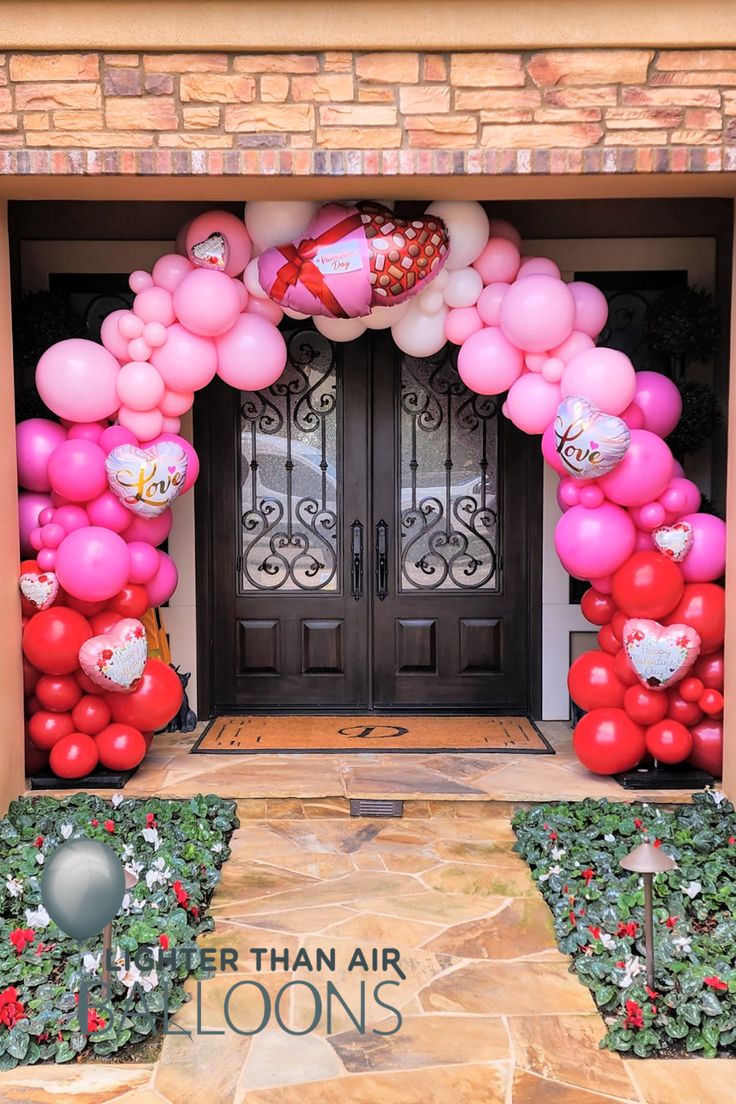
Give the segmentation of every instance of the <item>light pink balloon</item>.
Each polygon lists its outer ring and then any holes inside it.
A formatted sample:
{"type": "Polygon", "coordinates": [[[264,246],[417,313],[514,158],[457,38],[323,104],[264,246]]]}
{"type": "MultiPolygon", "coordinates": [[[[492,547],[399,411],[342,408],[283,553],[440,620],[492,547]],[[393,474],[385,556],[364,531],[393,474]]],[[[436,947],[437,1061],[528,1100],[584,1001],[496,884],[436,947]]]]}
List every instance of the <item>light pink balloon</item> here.
{"type": "Polygon", "coordinates": [[[700,513],[690,513],[678,520],[691,526],[693,533],[693,542],[690,550],[679,566],[687,583],[702,582],[713,582],[721,578],[725,571],[726,559],[726,525],[721,519],[713,515],[700,513]]]}
{"type": "Polygon", "coordinates": [[[198,476],[200,468],[200,464],[197,452],[191,442],[173,432],[163,432],[154,439],[148,440],[141,445],[142,448],[148,448],[163,442],[170,442],[179,446],[187,454],[187,470],[184,483],[180,494],[184,493],[192,487],[198,476]]]}
{"type": "Polygon", "coordinates": [[[604,294],[595,286],[584,281],[572,281],[568,286],[573,295],[575,302],[575,318],[574,327],[575,331],[582,332],[594,339],[598,336],[606,324],[608,317],[608,304],[604,294]]]}
{"type": "Polygon", "coordinates": [[[132,410],[124,406],[117,412],[120,424],[132,431],[139,440],[146,439],[156,436],[161,432],[163,425],[163,416],[158,408],[146,411],[132,410]]]}
{"type": "Polygon", "coordinates": [[[673,431],[680,419],[682,411],[682,398],[679,390],[674,382],[660,373],[649,371],[643,371],[636,374],[636,402],[642,411],[644,420],[644,428],[662,437],[666,437],[673,431]]]}
{"type": "Polygon", "coordinates": [[[119,535],[106,528],[91,526],[76,530],[67,536],[57,550],[56,571],[61,586],[71,595],[85,601],[101,601],[109,599],[127,583],[130,569],[130,557],[126,543],[119,535]]]}
{"type": "Polygon", "coordinates": [[[280,323],[284,315],[282,308],[279,305],[268,299],[262,299],[250,297],[247,305],[246,312],[250,314],[257,315],[266,319],[276,326],[280,323]]]}
{"type": "Polygon", "coordinates": [[[458,355],[458,372],[466,386],[480,394],[495,395],[505,392],[520,376],[523,365],[523,357],[521,351],[510,342],[499,327],[485,327],[469,337],[463,344],[458,355]]]}
{"type": "Polygon", "coordinates": [[[673,476],[672,480],[659,497],[660,501],[668,514],[667,523],[669,524],[672,517],[677,518],[686,514],[699,512],[702,497],[697,485],[692,481],[681,476],[673,476]]]}
{"type": "Polygon", "coordinates": [[[160,410],[165,417],[175,417],[180,416],[187,412],[193,404],[194,400],[194,391],[189,391],[179,392],[171,390],[167,388],[164,395],[159,404],[160,410]]]}
{"type": "Polygon", "coordinates": [[[512,224],[505,220],[496,218],[490,218],[490,234],[492,238],[504,238],[513,242],[516,247],[520,250],[522,241],[520,234],[512,224]]]}
{"type": "Polygon", "coordinates": [[[541,449],[545,460],[553,470],[561,474],[565,473],[566,470],[558,451],[554,427],[554,422],[551,422],[543,432],[541,442],[541,449]]]}
{"type": "Polygon", "coordinates": [[[519,250],[514,242],[502,237],[490,237],[482,253],[473,263],[473,267],[481,276],[485,285],[490,285],[501,282],[510,284],[517,276],[521,261],[519,250]]]}
{"type": "Polygon", "coordinates": [[[164,416],[162,427],[164,433],[173,433],[177,434],[181,428],[181,418],[177,417],[168,417],[164,416]]]}
{"type": "Polygon", "coordinates": [[[19,485],[26,490],[41,493],[51,490],[48,473],[48,463],[55,449],[67,440],[67,431],[58,422],[42,418],[33,418],[20,422],[16,427],[16,450],[19,485]]]}
{"type": "Polygon", "coordinates": [[[107,487],[107,478],[105,470],[105,453],[98,445],[83,439],[71,439],[60,445],[54,452],[49,462],[49,479],[53,490],[58,494],[74,502],[85,502],[100,495],[107,487]]]}
{"type": "Polygon", "coordinates": [[[146,584],[152,579],[159,569],[159,561],[160,553],[151,544],[140,541],[133,541],[128,543],[128,549],[130,557],[130,568],[129,583],[146,584]]]}
{"type": "Polygon", "coordinates": [[[100,338],[104,346],[120,361],[127,361],[128,357],[127,347],[130,339],[121,334],[118,325],[121,318],[130,313],[125,309],[114,311],[107,315],[101,324],[100,338]]]}
{"type": "Polygon", "coordinates": [[[139,337],[130,341],[128,345],[128,355],[130,360],[142,362],[148,360],[152,352],[152,347],[147,343],[143,337],[139,337]]]}
{"type": "Polygon", "coordinates": [[[645,428],[643,412],[635,402],[631,402],[620,416],[630,429],[640,429],[645,428]]]}
{"type": "Polygon", "coordinates": [[[541,373],[543,378],[548,382],[557,384],[560,382],[565,369],[565,364],[560,358],[552,357],[547,357],[544,361],[541,367],[541,373]]]}
{"type": "Polygon", "coordinates": [[[192,221],[185,234],[185,247],[188,258],[195,265],[207,265],[207,261],[198,258],[193,251],[196,244],[204,242],[213,235],[220,234],[225,238],[227,255],[223,270],[230,276],[238,276],[244,270],[252,255],[252,241],[243,221],[231,213],[219,210],[212,210],[199,215],[192,221]]]}
{"type": "Polygon", "coordinates": [[[568,363],[561,381],[561,392],[563,397],[580,396],[587,398],[603,412],[619,416],[629,405],[634,397],[636,386],[636,374],[629,358],[623,352],[602,347],[588,350],[577,355],[568,363]]]}
{"type": "Polygon", "coordinates": [[[483,322],[476,308],[471,306],[451,309],[445,319],[445,334],[448,340],[457,345],[462,345],[471,335],[483,329],[483,322]]]}
{"type": "Polygon", "coordinates": [[[576,506],[567,511],[557,523],[554,540],[557,553],[565,570],[574,577],[581,579],[590,579],[615,573],[631,555],[636,543],[636,529],[625,509],[611,503],[605,503],[591,510],[581,506],[576,506]]]}
{"type": "Polygon", "coordinates": [[[561,399],[559,385],[547,382],[540,374],[531,373],[523,376],[514,383],[509,392],[507,400],[510,420],[521,430],[530,434],[542,434],[554,420],[561,399]]]}
{"type": "Polygon", "coordinates": [[[77,529],[88,526],[90,524],[88,515],[85,509],[79,506],[71,505],[65,505],[57,508],[54,512],[54,523],[60,525],[67,535],[77,529]]]}
{"type": "Polygon", "coordinates": [[[629,447],[623,458],[612,471],[600,478],[599,483],[608,498],[619,505],[633,507],[642,506],[657,499],[667,487],[672,477],[673,461],[671,451],[664,441],[655,434],[645,430],[631,430],[629,447]]]}
{"type": "Polygon", "coordinates": [[[142,336],[143,340],[151,349],[160,347],[165,343],[167,335],[166,331],[166,327],[163,323],[156,321],[146,323],[142,336]]]}
{"type": "Polygon", "coordinates": [[[476,307],[483,322],[489,326],[499,326],[501,304],[510,284],[503,282],[495,282],[485,287],[479,298],[476,307]]]}
{"type": "Polygon", "coordinates": [[[138,441],[137,437],[128,429],[120,425],[114,425],[105,429],[101,435],[98,444],[107,455],[114,448],[123,444],[130,444],[137,445],[138,441]]]}
{"type": "Polygon", "coordinates": [[[173,293],[178,285],[185,276],[193,270],[193,266],[187,258],[176,253],[164,255],[157,260],[152,269],[152,276],[155,284],[173,293]]]}
{"type": "Polygon", "coordinates": [[[237,283],[223,272],[195,269],[180,282],[173,295],[174,310],[180,322],[192,332],[205,337],[211,337],[224,333],[231,328],[241,311],[241,299],[237,283]]]}
{"type": "Polygon", "coordinates": [[[39,568],[43,571],[52,571],[55,569],[57,557],[57,550],[45,547],[39,550],[36,558],[39,568]]]}
{"type": "Polygon", "coordinates": [[[150,606],[156,606],[162,605],[170,599],[176,588],[178,581],[178,572],[175,564],[169,555],[163,552],[158,552],[159,564],[157,572],[146,585],[150,606]]]}
{"type": "Polygon", "coordinates": [[[118,322],[118,329],[120,334],[128,341],[141,337],[145,327],[145,323],[132,311],[128,310],[122,312],[118,322]]]}
{"type": "Polygon", "coordinates": [[[128,283],[131,290],[138,293],[151,287],[153,283],[152,275],[144,270],[135,270],[129,275],[128,283]]]}
{"type": "Polygon", "coordinates": [[[43,401],[49,409],[61,417],[76,422],[95,421],[113,416],[119,404],[115,385],[120,366],[115,357],[103,346],[82,338],[72,338],[54,344],[41,356],[36,369],[36,386],[43,401]]]}
{"type": "Polygon", "coordinates": [[[155,547],[159,545],[166,540],[171,530],[173,519],[171,509],[167,508],[160,515],[150,518],[135,517],[133,523],[125,531],[123,535],[126,542],[134,542],[139,541],[147,543],[155,547]]]}
{"type": "Polygon", "coordinates": [[[39,529],[39,516],[43,510],[50,508],[52,504],[51,499],[48,495],[35,492],[21,491],[18,496],[18,509],[21,555],[26,556],[32,555],[34,549],[30,541],[31,531],[39,529]]]}
{"type": "Polygon", "coordinates": [[[134,516],[113,493],[107,490],[97,498],[86,504],[86,509],[91,525],[107,528],[117,533],[123,533],[132,523],[134,516]]]}
{"type": "Polygon", "coordinates": [[[531,275],[546,275],[551,276],[557,279],[561,279],[560,269],[555,262],[548,258],[544,257],[528,257],[523,259],[516,277],[518,279],[526,278],[531,275]]]}
{"type": "Polygon", "coordinates": [[[241,390],[258,390],[268,387],[278,379],[286,366],[287,353],[285,341],[279,330],[267,320],[252,314],[239,315],[233,327],[225,334],[216,339],[218,363],[217,373],[228,384],[241,390]]]}
{"type": "Polygon", "coordinates": [[[137,294],[133,304],[133,310],[137,317],[141,319],[143,323],[159,322],[165,326],[171,325],[175,320],[175,313],[171,293],[164,288],[152,285],[137,294]]]}
{"type": "Polygon", "coordinates": [[[549,356],[561,359],[566,365],[580,353],[595,348],[595,342],[588,335],[574,330],[565,341],[555,348],[549,351],[549,356]]]}
{"type": "Polygon", "coordinates": [[[211,339],[190,333],[182,324],[176,323],[168,328],[166,344],[152,352],[151,361],[163,378],[167,388],[176,391],[196,391],[207,385],[216,373],[218,363],[215,343],[211,339]]]}
{"type": "Polygon", "coordinates": [[[131,361],[121,368],[117,381],[117,391],[121,404],[134,411],[146,411],[158,405],[165,392],[164,380],[154,366],[147,362],[131,361]]]}
{"type": "Polygon", "coordinates": [[[500,325],[506,337],[519,348],[531,352],[544,352],[558,345],[568,337],[572,331],[575,309],[574,299],[564,282],[550,275],[531,275],[511,285],[501,304],[500,325]]]}

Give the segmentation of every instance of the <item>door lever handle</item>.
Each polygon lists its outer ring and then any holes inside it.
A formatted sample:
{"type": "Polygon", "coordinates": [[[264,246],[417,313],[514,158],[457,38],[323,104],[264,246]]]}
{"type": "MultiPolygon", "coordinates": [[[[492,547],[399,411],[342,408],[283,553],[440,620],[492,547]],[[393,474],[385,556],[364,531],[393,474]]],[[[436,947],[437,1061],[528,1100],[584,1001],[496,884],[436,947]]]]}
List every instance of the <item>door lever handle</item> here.
{"type": "Polygon", "coordinates": [[[378,599],[382,601],[387,597],[388,591],[388,525],[385,520],[381,519],[376,526],[376,592],[378,599]]]}
{"type": "Polygon", "coordinates": [[[351,595],[357,602],[363,593],[363,524],[357,519],[351,524],[351,547],[350,551],[351,563],[351,595]]]}

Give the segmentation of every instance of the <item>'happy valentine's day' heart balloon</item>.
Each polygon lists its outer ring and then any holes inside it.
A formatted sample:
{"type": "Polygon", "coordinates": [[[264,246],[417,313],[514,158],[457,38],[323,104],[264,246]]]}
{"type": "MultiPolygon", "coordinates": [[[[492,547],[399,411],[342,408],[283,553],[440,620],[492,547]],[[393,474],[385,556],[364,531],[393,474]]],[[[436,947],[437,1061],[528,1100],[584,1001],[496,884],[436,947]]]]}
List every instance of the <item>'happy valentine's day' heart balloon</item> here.
{"type": "Polygon", "coordinates": [[[106,472],[110,489],[130,511],[141,517],[150,518],[160,515],[183,490],[187,469],[187,455],[181,447],[173,442],[164,441],[145,449],[130,445],[121,445],[112,449],[106,458],[106,472]]]}
{"type": "Polygon", "coordinates": [[[620,418],[601,412],[587,398],[580,396],[569,396],[560,403],[555,417],[554,428],[557,452],[566,471],[573,477],[579,479],[592,479],[608,474],[618,465],[625,455],[630,445],[630,432],[625,422],[620,418]]]}
{"type": "Polygon", "coordinates": [[[92,637],[82,644],[79,651],[79,662],[84,673],[98,686],[112,692],[130,692],[135,689],[142,675],[147,659],[147,640],[144,626],[137,619],[125,618],[114,624],[108,633],[92,637]]]}
{"type": "Polygon", "coordinates": [[[83,941],[100,932],[117,914],[122,904],[126,888],[124,868],[120,860],[109,845],[101,841],[79,838],[63,842],[45,862],[41,879],[41,895],[43,904],[51,918],[63,932],[75,939],[83,941]]]}
{"type": "Polygon", "coordinates": [[[700,653],[701,637],[692,627],[682,624],[664,626],[655,620],[635,618],[625,621],[623,628],[623,642],[626,653],[633,669],[644,686],[654,690],[663,690],[679,680],[696,661],[700,653]]]}
{"type": "Polygon", "coordinates": [[[694,536],[692,527],[688,522],[682,521],[670,526],[660,526],[652,532],[652,540],[655,547],[662,555],[678,563],[684,560],[692,547],[694,536]]]}
{"type": "Polygon", "coordinates": [[[52,606],[59,592],[59,583],[55,572],[48,571],[46,572],[26,572],[20,576],[19,584],[22,595],[39,611],[46,610],[52,606]]]}

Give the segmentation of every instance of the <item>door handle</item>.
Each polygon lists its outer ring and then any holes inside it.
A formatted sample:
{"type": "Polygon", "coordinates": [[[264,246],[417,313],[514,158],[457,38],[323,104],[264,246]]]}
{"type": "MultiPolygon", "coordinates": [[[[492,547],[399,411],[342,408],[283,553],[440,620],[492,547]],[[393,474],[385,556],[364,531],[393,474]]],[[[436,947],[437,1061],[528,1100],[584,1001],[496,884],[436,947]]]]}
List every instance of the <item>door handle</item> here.
{"type": "Polygon", "coordinates": [[[357,519],[351,524],[351,547],[350,551],[351,561],[351,594],[356,601],[360,599],[363,591],[363,524],[357,519]]]}
{"type": "Polygon", "coordinates": [[[385,520],[381,519],[376,526],[376,595],[382,601],[387,597],[388,591],[388,525],[385,520]]]}

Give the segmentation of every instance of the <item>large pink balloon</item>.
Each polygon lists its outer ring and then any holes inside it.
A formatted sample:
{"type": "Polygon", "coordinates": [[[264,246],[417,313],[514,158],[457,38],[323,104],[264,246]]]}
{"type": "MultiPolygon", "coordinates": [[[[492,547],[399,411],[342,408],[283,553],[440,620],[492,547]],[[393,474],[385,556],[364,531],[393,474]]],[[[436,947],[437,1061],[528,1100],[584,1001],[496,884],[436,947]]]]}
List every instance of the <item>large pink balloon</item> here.
{"type": "Polygon", "coordinates": [[[107,528],[117,533],[122,533],[133,523],[134,516],[111,491],[106,490],[102,495],[86,504],[86,511],[91,525],[107,528]]]}
{"type": "Polygon", "coordinates": [[[726,555],[726,524],[719,518],[710,514],[692,513],[677,520],[689,524],[693,532],[693,542],[690,550],[685,558],[679,565],[681,571],[686,582],[712,582],[718,580],[725,573],[726,555]]]}
{"type": "Polygon", "coordinates": [[[252,241],[243,221],[233,214],[225,211],[215,210],[206,212],[193,219],[184,236],[185,251],[188,258],[194,265],[222,270],[230,276],[238,276],[244,270],[252,255],[252,241]],[[218,238],[224,239],[224,251],[218,238]]]}
{"type": "Polygon", "coordinates": [[[635,507],[642,506],[657,499],[669,484],[672,477],[673,461],[671,451],[664,441],[655,434],[645,430],[630,430],[630,446],[623,458],[613,470],[599,479],[599,484],[610,500],[624,506],[635,507]]]}
{"type": "Polygon", "coordinates": [[[103,493],[107,488],[107,477],[105,469],[105,452],[97,445],[83,439],[69,439],[59,446],[54,452],[49,462],[49,477],[52,488],[56,493],[73,502],[86,502],[103,493]]]}
{"type": "Polygon", "coordinates": [[[287,351],[285,342],[279,330],[271,323],[257,315],[242,314],[229,331],[216,339],[218,363],[217,373],[228,384],[241,390],[258,390],[268,387],[278,379],[286,366],[287,351]]]}
{"type": "Polygon", "coordinates": [[[39,527],[39,515],[43,510],[52,507],[52,499],[47,495],[35,492],[28,492],[20,491],[18,498],[18,508],[21,554],[25,556],[33,556],[36,551],[30,541],[31,532],[39,527]]]}
{"type": "Polygon", "coordinates": [[[214,343],[211,339],[193,334],[178,322],[167,329],[167,340],[163,346],[154,350],[151,357],[151,362],[163,378],[167,388],[178,392],[199,390],[210,382],[217,370],[217,351],[214,343]]]}
{"type": "Polygon", "coordinates": [[[605,326],[608,316],[608,304],[604,294],[592,284],[582,281],[572,281],[568,286],[573,295],[575,302],[575,318],[574,327],[575,331],[582,332],[593,338],[597,337],[605,326]]]}
{"type": "Polygon", "coordinates": [[[120,367],[116,358],[104,346],[82,338],[71,338],[52,345],[41,357],[36,368],[36,386],[45,405],[62,418],[76,422],[95,421],[112,416],[120,405],[115,386],[120,367]]]}
{"type": "Polygon", "coordinates": [[[519,378],[511,387],[505,405],[505,412],[512,422],[526,434],[542,434],[554,420],[561,399],[559,384],[548,382],[538,373],[527,373],[519,378]]]}
{"type": "Polygon", "coordinates": [[[76,530],[67,536],[57,550],[55,569],[61,586],[74,597],[87,601],[102,601],[112,598],[128,581],[130,569],[130,558],[127,545],[119,535],[105,528],[91,526],[76,530]]]}
{"type": "Polygon", "coordinates": [[[171,531],[173,519],[171,509],[167,508],[158,517],[148,518],[136,517],[133,522],[124,532],[124,538],[126,542],[144,542],[156,547],[165,541],[171,531]]]}
{"type": "Polygon", "coordinates": [[[130,571],[129,582],[139,584],[146,584],[155,576],[159,568],[159,561],[160,553],[151,544],[141,541],[133,541],[128,543],[128,549],[130,557],[130,571]]]}
{"type": "Polygon", "coordinates": [[[174,592],[178,582],[178,574],[176,566],[170,556],[163,552],[158,552],[159,564],[157,572],[146,584],[150,605],[155,606],[161,605],[168,601],[174,592]]]}
{"type": "Polygon", "coordinates": [[[552,275],[531,275],[512,284],[503,299],[500,312],[500,325],[506,337],[519,348],[529,352],[544,352],[558,345],[567,338],[572,331],[575,314],[575,301],[566,284],[552,275]]]}
{"type": "Polygon", "coordinates": [[[519,250],[513,241],[500,237],[489,239],[482,253],[473,263],[472,267],[476,269],[481,276],[485,285],[501,282],[510,283],[516,278],[521,262],[519,250]]]}
{"type": "Polygon", "coordinates": [[[620,351],[599,346],[580,353],[567,363],[561,382],[562,396],[582,396],[588,399],[603,412],[615,415],[621,414],[633,400],[636,388],[636,374],[629,358],[620,351]]]}
{"type": "Polygon", "coordinates": [[[16,428],[16,443],[18,478],[19,485],[26,490],[36,492],[48,492],[51,488],[48,472],[49,461],[55,449],[67,440],[67,431],[57,422],[42,418],[32,418],[19,423],[16,428]]]}
{"type": "Polygon", "coordinates": [[[241,311],[241,296],[238,288],[243,289],[243,284],[239,285],[224,272],[196,269],[184,277],[175,290],[173,298],[174,309],[180,322],[195,334],[211,337],[224,333],[231,328],[241,311]]]}
{"type": "Polygon", "coordinates": [[[679,390],[674,382],[660,373],[649,371],[641,371],[636,375],[636,403],[643,413],[644,421],[644,428],[662,437],[668,436],[674,429],[679,421],[682,411],[682,398],[679,390]]]}
{"type": "Polygon", "coordinates": [[[496,395],[507,391],[520,376],[523,368],[523,353],[510,342],[499,327],[485,327],[468,337],[463,344],[458,355],[458,372],[465,385],[478,393],[488,395],[496,395]]]}
{"type": "Polygon", "coordinates": [[[625,510],[609,502],[593,509],[577,506],[572,507],[558,521],[555,532],[555,548],[565,570],[576,578],[589,579],[612,574],[631,556],[636,543],[636,530],[633,522],[625,510]]]}

